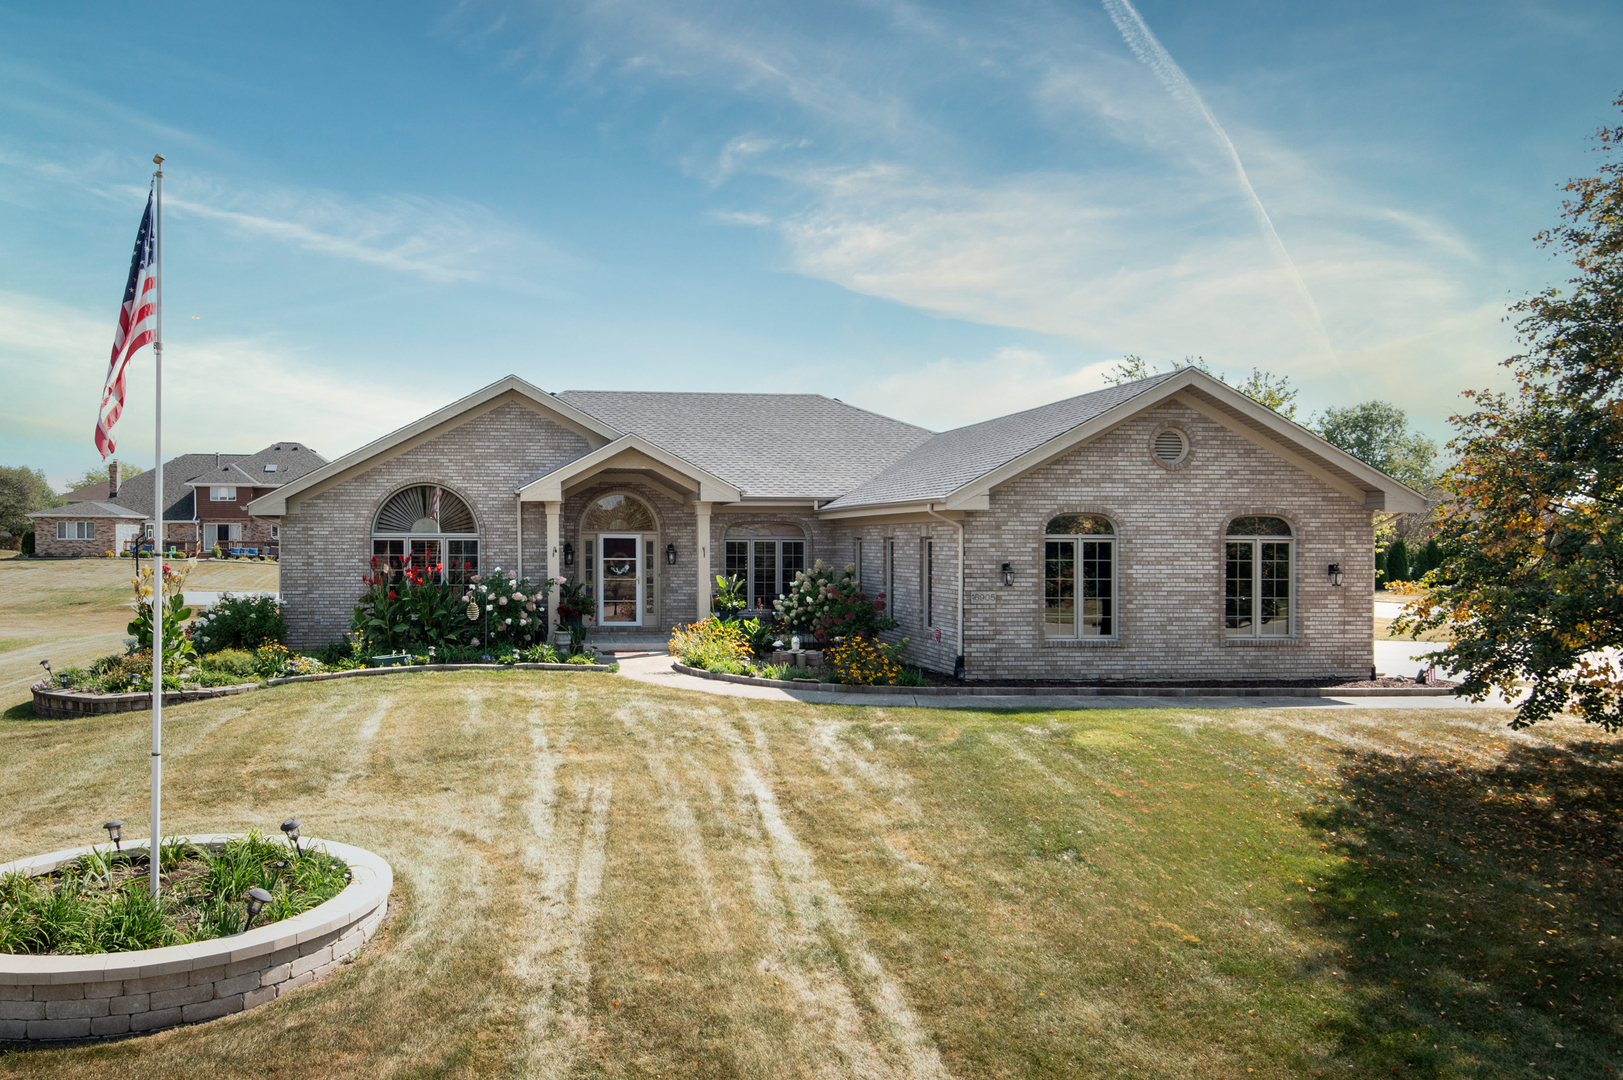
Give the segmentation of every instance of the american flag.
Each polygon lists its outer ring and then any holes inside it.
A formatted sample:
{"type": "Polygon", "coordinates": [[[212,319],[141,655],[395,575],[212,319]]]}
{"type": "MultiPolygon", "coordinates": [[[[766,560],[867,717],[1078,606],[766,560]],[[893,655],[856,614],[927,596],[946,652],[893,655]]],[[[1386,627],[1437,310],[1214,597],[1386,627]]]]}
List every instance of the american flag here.
{"type": "Polygon", "coordinates": [[[156,333],[156,238],[153,228],[153,198],[151,193],[140,225],[121,307],[95,433],[95,443],[104,460],[117,449],[112,432],[121,415],[124,403],[126,374],[130,361],[138,350],[154,341],[156,333]]]}

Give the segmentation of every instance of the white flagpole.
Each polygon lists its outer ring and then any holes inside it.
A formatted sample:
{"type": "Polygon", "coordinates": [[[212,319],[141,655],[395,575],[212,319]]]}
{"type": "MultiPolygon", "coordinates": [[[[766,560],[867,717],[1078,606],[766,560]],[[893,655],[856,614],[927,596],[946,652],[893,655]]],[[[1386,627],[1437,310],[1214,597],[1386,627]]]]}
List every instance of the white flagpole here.
{"type": "Polygon", "coordinates": [[[165,541],[161,406],[162,384],[162,211],[163,157],[155,154],[153,161],[156,165],[154,231],[155,279],[154,299],[155,333],[153,344],[155,363],[155,452],[154,577],[151,601],[152,661],[151,820],[149,847],[149,885],[154,900],[159,896],[161,864],[161,822],[163,665],[162,661],[164,612],[163,608],[164,546],[165,541]]]}

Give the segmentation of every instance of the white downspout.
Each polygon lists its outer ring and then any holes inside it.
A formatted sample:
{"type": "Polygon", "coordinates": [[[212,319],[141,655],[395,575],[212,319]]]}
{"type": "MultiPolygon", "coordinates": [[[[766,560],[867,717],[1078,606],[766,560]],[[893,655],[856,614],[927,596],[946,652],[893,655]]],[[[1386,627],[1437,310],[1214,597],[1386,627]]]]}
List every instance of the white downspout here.
{"type": "Polygon", "coordinates": [[[935,511],[932,504],[927,503],[925,507],[926,513],[954,527],[957,531],[957,561],[958,565],[956,629],[958,653],[956,657],[954,674],[956,678],[963,678],[965,664],[964,645],[965,578],[964,569],[964,529],[962,523],[942,516],[935,511]]]}

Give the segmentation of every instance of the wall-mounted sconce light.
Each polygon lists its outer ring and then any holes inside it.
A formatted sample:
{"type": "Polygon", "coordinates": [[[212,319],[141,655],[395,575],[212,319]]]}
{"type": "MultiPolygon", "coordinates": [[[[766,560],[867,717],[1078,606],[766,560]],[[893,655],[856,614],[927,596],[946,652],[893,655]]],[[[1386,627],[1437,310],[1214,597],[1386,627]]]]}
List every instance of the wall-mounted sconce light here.
{"type": "Polygon", "coordinates": [[[1342,585],[1343,581],[1343,573],[1340,567],[1339,563],[1330,563],[1327,568],[1327,575],[1332,586],[1338,587],[1342,585]]]}
{"type": "Polygon", "coordinates": [[[572,543],[566,541],[563,545],[563,566],[569,567],[574,565],[574,549],[572,543]]]}
{"type": "Polygon", "coordinates": [[[674,543],[668,543],[665,552],[667,565],[676,565],[677,561],[677,549],[674,543]]]}
{"type": "Polygon", "coordinates": [[[1006,562],[1001,565],[1001,572],[1003,576],[1003,582],[1005,586],[1012,586],[1014,582],[1014,573],[1011,563],[1006,562]]]}

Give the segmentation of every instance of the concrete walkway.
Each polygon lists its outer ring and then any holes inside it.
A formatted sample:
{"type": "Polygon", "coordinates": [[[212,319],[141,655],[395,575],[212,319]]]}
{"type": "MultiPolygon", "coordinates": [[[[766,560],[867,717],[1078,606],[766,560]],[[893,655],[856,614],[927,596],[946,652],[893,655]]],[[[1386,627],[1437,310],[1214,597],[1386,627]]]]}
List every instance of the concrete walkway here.
{"type": "Polygon", "coordinates": [[[917,696],[909,694],[879,695],[807,690],[789,690],[724,682],[683,675],[672,669],[669,655],[646,655],[621,659],[619,675],[636,681],[721,696],[774,701],[797,701],[811,704],[1044,711],[1088,709],[1322,709],[1327,708],[1404,709],[1503,708],[1505,703],[1497,700],[1475,705],[1450,697],[1371,697],[1343,698],[1261,697],[1106,697],[1061,695],[1047,696],[917,696]]]}

